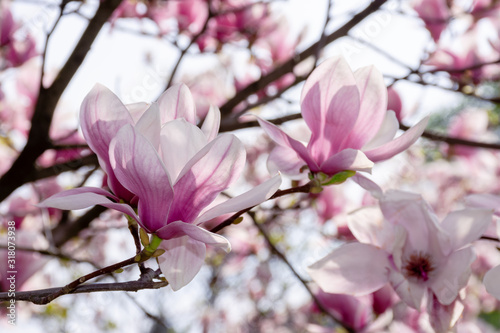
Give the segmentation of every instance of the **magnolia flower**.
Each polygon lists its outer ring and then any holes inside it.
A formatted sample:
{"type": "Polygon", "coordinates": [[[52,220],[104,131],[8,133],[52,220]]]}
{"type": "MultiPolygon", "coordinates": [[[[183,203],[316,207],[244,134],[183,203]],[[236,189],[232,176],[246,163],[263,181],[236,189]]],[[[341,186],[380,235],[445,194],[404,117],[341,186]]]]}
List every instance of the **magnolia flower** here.
{"type": "MultiPolygon", "coordinates": [[[[481,209],[467,209],[451,212],[440,224],[429,206],[419,195],[400,191],[389,191],[380,198],[381,212],[374,208],[359,211],[348,223],[352,232],[359,242],[342,245],[324,258],[309,267],[309,272],[311,276],[326,293],[343,293],[358,296],[365,295],[377,290],[389,283],[401,299],[409,306],[419,310],[424,309],[426,300],[430,313],[446,313],[454,311],[458,308],[454,303],[458,298],[459,291],[465,287],[471,273],[470,266],[475,259],[475,255],[470,243],[478,239],[488,227],[492,218],[491,210],[481,209]]],[[[450,314],[449,318],[457,317],[450,314]]]]}
{"type": "Polygon", "coordinates": [[[372,66],[362,68],[353,73],[345,60],[341,57],[334,57],[325,61],[313,71],[304,86],[301,98],[301,113],[312,134],[307,147],[297,140],[293,139],[276,126],[259,118],[260,125],[278,145],[271,154],[269,160],[270,165],[281,171],[290,175],[297,175],[305,163],[312,173],[323,173],[330,176],[344,170],[363,171],[371,171],[374,162],[385,160],[403,151],[416,141],[423,131],[428,119],[425,119],[396,139],[393,139],[399,127],[395,114],[391,111],[387,111],[387,91],[381,74],[372,66]]]}
{"type": "Polygon", "coordinates": [[[245,161],[245,151],[241,142],[232,134],[217,135],[220,122],[220,113],[217,108],[212,108],[201,129],[193,124],[195,115],[194,103],[186,86],[178,86],[164,93],[157,104],[153,104],[145,112],[142,104],[129,107],[130,113],[112,93],[102,87],[96,87],[85,100],[82,106],[82,129],[91,149],[98,155],[101,167],[105,170],[112,193],[100,188],[78,188],[62,192],[44,201],[41,206],[63,209],[78,209],[97,204],[120,211],[134,218],[144,230],[163,239],[160,248],[167,250],[159,259],[160,268],[175,291],[192,280],[205,260],[206,243],[230,251],[230,245],[224,237],[210,232],[200,227],[203,223],[221,215],[233,212],[259,204],[271,196],[278,188],[281,182],[279,175],[241,195],[211,207],[213,201],[241,175],[245,161]]]}
{"type": "Polygon", "coordinates": [[[419,16],[424,22],[426,27],[429,31],[434,41],[437,42],[439,41],[441,34],[446,28],[449,20],[452,15],[449,7],[446,0],[416,0],[413,4],[413,9],[417,12],[419,16]]]}
{"type": "MultiPolygon", "coordinates": [[[[38,253],[31,251],[24,251],[16,249],[14,266],[10,266],[13,262],[8,260],[13,258],[9,253],[7,245],[13,243],[8,241],[7,234],[7,230],[1,230],[0,243],[4,248],[0,249],[0,292],[4,292],[22,289],[22,285],[47,263],[50,259],[38,253]],[[14,275],[16,279],[8,279],[14,275]]],[[[27,229],[21,229],[16,226],[15,235],[15,242],[17,247],[45,248],[48,246],[47,242],[41,234],[33,230],[27,229]]],[[[12,225],[9,222],[9,225],[1,226],[0,229],[7,228],[12,225]]]]}

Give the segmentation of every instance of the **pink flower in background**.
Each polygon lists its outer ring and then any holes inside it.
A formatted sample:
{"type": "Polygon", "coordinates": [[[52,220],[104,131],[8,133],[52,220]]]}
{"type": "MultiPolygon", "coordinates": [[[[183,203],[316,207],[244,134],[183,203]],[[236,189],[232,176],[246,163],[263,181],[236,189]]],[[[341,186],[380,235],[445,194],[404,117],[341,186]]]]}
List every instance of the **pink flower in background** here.
{"type": "MultiPolygon", "coordinates": [[[[46,248],[48,244],[44,237],[39,233],[33,230],[25,229],[16,227],[15,234],[15,243],[17,248],[15,255],[15,264],[14,269],[8,267],[9,261],[9,254],[7,249],[0,249],[0,292],[5,292],[11,290],[11,282],[8,278],[13,274],[8,271],[16,271],[15,278],[13,282],[15,290],[22,290],[22,285],[48,262],[48,257],[43,256],[37,252],[25,251],[18,249],[24,247],[36,249],[42,248],[46,248]]],[[[11,225],[7,224],[0,226],[0,229],[6,228],[2,231],[0,238],[0,244],[7,248],[7,228],[11,225]]]]}
{"type": "Polygon", "coordinates": [[[172,5],[176,5],[175,16],[177,23],[179,32],[185,32],[194,35],[201,31],[209,13],[207,1],[201,0],[187,0],[185,1],[172,2],[172,5]]]}
{"type": "Polygon", "coordinates": [[[289,136],[276,126],[259,118],[260,125],[278,145],[277,150],[271,154],[271,161],[282,172],[296,176],[305,163],[312,173],[322,172],[327,175],[333,175],[343,170],[364,171],[371,171],[374,162],[385,160],[403,151],[416,141],[423,131],[428,119],[425,119],[396,139],[393,139],[400,126],[393,111],[387,111],[387,91],[381,74],[372,66],[362,68],[353,73],[345,60],[341,57],[334,57],[325,61],[315,69],[305,83],[301,97],[301,109],[302,115],[311,132],[311,136],[307,146],[289,136]]]}
{"type": "MultiPolygon", "coordinates": [[[[487,135],[489,122],[487,111],[480,109],[471,109],[467,110],[464,110],[451,121],[448,128],[448,132],[451,137],[466,139],[476,141],[489,141],[487,140],[483,140],[489,136],[487,135]]],[[[450,145],[448,152],[449,155],[457,155],[465,157],[471,157],[478,153],[478,148],[456,145],[450,145]]]]}
{"type": "MultiPolygon", "coordinates": [[[[374,332],[379,324],[375,317],[382,314],[394,304],[394,294],[390,287],[386,286],[376,292],[366,295],[356,297],[352,295],[327,293],[320,289],[316,294],[316,297],[329,312],[346,327],[357,332],[374,332]]],[[[382,326],[386,326],[388,318],[383,318],[382,326]]],[[[313,304],[314,309],[320,312],[316,304],[313,304]]]]}
{"type": "Polygon", "coordinates": [[[246,0],[221,0],[212,2],[213,10],[216,15],[208,23],[207,30],[196,42],[201,52],[203,52],[208,49],[216,49],[223,44],[245,39],[249,40],[250,45],[257,37],[257,34],[260,29],[262,24],[269,14],[268,4],[264,3],[258,3],[246,0]]]}
{"type": "Polygon", "coordinates": [[[452,15],[449,8],[446,0],[418,0],[413,3],[413,7],[419,16],[424,22],[427,29],[430,33],[434,41],[438,42],[442,33],[446,28],[448,24],[448,21],[452,15]]]}
{"type": "Polygon", "coordinates": [[[19,28],[14,21],[11,11],[5,3],[0,4],[0,69],[11,67],[16,67],[20,66],[30,59],[38,55],[34,38],[28,34],[22,39],[15,38],[14,35],[19,28]]]}
{"type": "MultiPolygon", "coordinates": [[[[451,212],[440,224],[428,204],[419,195],[400,191],[389,191],[380,198],[380,206],[383,218],[375,208],[365,209],[352,216],[349,226],[359,243],[350,243],[343,245],[319,261],[309,267],[309,272],[314,281],[327,293],[343,293],[358,296],[365,295],[377,290],[389,283],[401,299],[409,306],[419,310],[427,306],[431,316],[437,313],[453,313],[460,290],[465,287],[471,273],[470,265],[476,257],[470,243],[478,239],[488,227],[492,220],[491,210],[481,209],[467,209],[451,212]]],[[[448,321],[447,325],[454,324],[448,321]]]]}
{"type": "Polygon", "coordinates": [[[482,32],[478,32],[477,29],[472,29],[455,40],[453,45],[449,47],[439,47],[424,64],[432,66],[437,70],[448,71],[451,79],[461,84],[478,84],[485,80],[496,80],[500,75],[500,65],[494,64],[479,66],[479,65],[493,62],[499,59],[499,52],[491,52],[482,54],[478,42],[482,32]]]}

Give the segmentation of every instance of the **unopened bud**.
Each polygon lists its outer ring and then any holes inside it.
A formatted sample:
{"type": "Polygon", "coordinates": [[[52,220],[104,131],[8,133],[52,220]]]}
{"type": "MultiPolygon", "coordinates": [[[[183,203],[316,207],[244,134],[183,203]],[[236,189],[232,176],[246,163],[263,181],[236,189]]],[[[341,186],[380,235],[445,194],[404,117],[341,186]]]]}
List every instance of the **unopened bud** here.
{"type": "Polygon", "coordinates": [[[145,230],[141,228],[140,230],[139,228],[139,234],[141,242],[142,243],[144,247],[146,247],[150,244],[149,237],[145,230]]]}
{"type": "Polygon", "coordinates": [[[243,217],[241,216],[237,218],[236,218],[232,224],[238,224],[242,222],[243,221],[243,217]]]}
{"type": "Polygon", "coordinates": [[[164,249],[157,249],[152,255],[152,257],[157,257],[161,255],[166,252],[164,249]]]}

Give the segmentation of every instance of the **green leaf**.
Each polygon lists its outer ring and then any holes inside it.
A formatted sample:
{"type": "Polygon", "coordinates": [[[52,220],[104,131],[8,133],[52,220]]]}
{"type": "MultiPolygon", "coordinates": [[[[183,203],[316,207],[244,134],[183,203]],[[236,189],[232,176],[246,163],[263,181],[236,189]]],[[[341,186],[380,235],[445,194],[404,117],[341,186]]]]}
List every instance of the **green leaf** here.
{"type": "Polygon", "coordinates": [[[322,185],[327,185],[340,184],[344,182],[349,178],[355,175],[356,173],[356,171],[348,170],[344,170],[346,171],[342,171],[334,175],[328,180],[327,181],[322,183],[322,185]]]}

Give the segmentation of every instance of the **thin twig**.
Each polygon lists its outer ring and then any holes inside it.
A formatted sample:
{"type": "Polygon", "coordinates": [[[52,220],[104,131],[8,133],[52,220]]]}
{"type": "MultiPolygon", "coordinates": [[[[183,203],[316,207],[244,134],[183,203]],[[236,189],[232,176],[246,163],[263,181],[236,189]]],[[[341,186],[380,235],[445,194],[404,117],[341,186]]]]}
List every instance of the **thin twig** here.
{"type": "Polygon", "coordinates": [[[334,317],[315,295],[315,294],[309,286],[307,281],[301,277],[299,273],[297,272],[284,254],[274,245],[266,231],[263,226],[263,224],[257,223],[255,215],[253,212],[249,212],[249,214],[252,219],[254,226],[256,226],[259,231],[264,238],[268,246],[271,250],[273,254],[286,264],[293,274],[300,282],[307,291],[319,309],[324,313],[334,320],[335,322],[343,327],[350,332],[354,332],[350,328],[346,327],[334,317]]]}
{"type": "MultiPolygon", "coordinates": [[[[257,91],[261,91],[271,83],[279,79],[284,75],[293,71],[295,66],[316,53],[319,43],[318,41],[303,51],[295,55],[287,61],[282,64],[269,73],[259,79],[248,85],[243,89],[239,91],[236,95],[220,107],[221,114],[225,116],[231,113],[234,108],[249,97],[251,95],[257,91]]],[[[342,37],[347,35],[350,30],[367,17],[379,9],[387,0],[375,0],[363,10],[357,14],[350,20],[334,32],[325,37],[325,46],[342,37]]]]}
{"type": "MultiPolygon", "coordinates": [[[[145,289],[158,289],[167,286],[169,282],[163,281],[158,282],[152,281],[131,281],[127,282],[104,283],[81,285],[72,290],[69,294],[73,294],[97,292],[122,291],[131,291],[136,292],[145,289]]],[[[4,292],[0,293],[0,301],[9,301],[14,298],[17,301],[28,301],[37,304],[34,300],[39,300],[49,296],[57,292],[61,288],[50,288],[40,290],[16,292],[14,297],[9,297],[9,292],[4,292]]]]}

